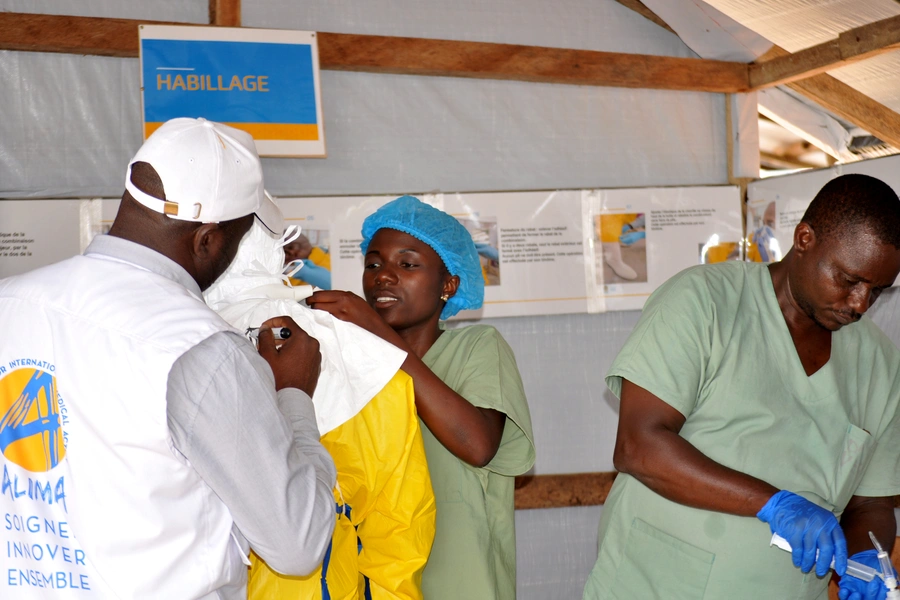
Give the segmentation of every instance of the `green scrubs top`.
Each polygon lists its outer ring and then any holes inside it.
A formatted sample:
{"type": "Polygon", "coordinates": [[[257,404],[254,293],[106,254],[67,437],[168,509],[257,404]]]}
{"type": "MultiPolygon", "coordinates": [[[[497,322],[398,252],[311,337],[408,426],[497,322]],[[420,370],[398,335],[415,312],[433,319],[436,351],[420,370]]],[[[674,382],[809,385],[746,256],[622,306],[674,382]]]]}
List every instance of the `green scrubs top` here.
{"type": "Polygon", "coordinates": [[[476,325],[444,331],[422,360],[448,386],[475,406],[497,410],[506,414],[507,418],[499,449],[490,463],[482,468],[473,467],[452,455],[422,422],[423,439],[437,506],[436,528],[434,544],[423,575],[423,595],[428,600],[513,600],[516,594],[516,554],[514,508],[514,477],[529,470],[536,460],[530,415],[522,383],[512,350],[495,328],[484,325],[476,325]]]}
{"type": "MultiPolygon", "coordinates": [[[[768,268],[759,264],[733,262],[690,268],[668,281],[651,296],[635,329],[607,375],[607,385],[619,397],[623,377],[651,392],[687,417],[680,435],[712,460],[798,494],[840,516],[851,496],[888,496],[900,493],[900,429],[897,407],[900,396],[900,351],[867,317],[832,334],[831,358],[819,371],[807,377],[798,356],[777,301],[768,268]]],[[[599,557],[586,585],[584,599],[814,599],[826,599],[828,579],[805,574],[792,565],[791,554],[770,546],[770,527],[757,519],[689,508],[662,498],[629,475],[618,476],[602,513],[599,536],[599,557]]]]}

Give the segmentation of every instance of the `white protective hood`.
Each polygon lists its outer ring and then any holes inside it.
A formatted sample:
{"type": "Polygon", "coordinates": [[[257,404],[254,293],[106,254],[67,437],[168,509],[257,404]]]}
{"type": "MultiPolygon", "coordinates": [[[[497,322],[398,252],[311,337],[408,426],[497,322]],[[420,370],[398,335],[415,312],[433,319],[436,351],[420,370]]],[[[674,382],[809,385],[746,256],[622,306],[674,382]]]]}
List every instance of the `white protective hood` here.
{"type": "Polygon", "coordinates": [[[321,373],[313,398],[320,435],[327,433],[353,417],[389,382],[406,358],[405,352],[356,325],[342,321],[321,310],[313,310],[297,301],[311,294],[311,286],[287,287],[281,274],[284,257],[283,246],[286,238],[273,236],[256,220],[242,242],[232,266],[204,293],[207,304],[239,331],[258,326],[267,319],[288,314],[308,334],[318,340],[322,357],[321,373]]]}

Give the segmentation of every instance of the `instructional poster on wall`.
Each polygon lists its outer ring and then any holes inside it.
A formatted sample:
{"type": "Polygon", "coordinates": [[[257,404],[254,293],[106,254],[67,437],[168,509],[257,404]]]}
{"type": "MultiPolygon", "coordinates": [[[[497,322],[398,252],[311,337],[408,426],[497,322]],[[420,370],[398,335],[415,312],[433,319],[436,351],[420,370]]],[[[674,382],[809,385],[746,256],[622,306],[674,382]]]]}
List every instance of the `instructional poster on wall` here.
{"type": "Polygon", "coordinates": [[[772,178],[751,183],[748,189],[746,232],[747,260],[754,262],[775,262],[781,260],[793,244],[793,232],[817,191],[834,176],[832,170],[819,170],[795,175],[772,178]]]}
{"type": "MultiPolygon", "coordinates": [[[[278,197],[277,202],[285,217],[286,223],[300,227],[302,237],[299,241],[304,248],[301,258],[310,261],[297,273],[296,278],[303,281],[303,270],[311,266],[330,271],[328,285],[321,285],[321,280],[307,281],[323,289],[347,290],[362,296],[363,255],[360,250],[362,224],[365,218],[387,202],[393,200],[397,196],[354,196],[350,197],[278,197]]],[[[422,200],[431,203],[432,196],[420,196],[422,200]]]]}
{"type": "Polygon", "coordinates": [[[587,281],[597,300],[589,308],[591,313],[606,310],[623,310],[640,309],[652,291],[676,273],[692,265],[717,263],[727,260],[741,260],[742,221],[738,188],[733,186],[706,187],[591,190],[583,192],[585,224],[592,232],[591,252],[594,269],[587,281]]]}
{"type": "Polygon", "coordinates": [[[588,299],[585,284],[585,262],[581,220],[579,216],[580,192],[575,191],[443,194],[443,210],[457,218],[471,234],[478,252],[485,284],[485,298],[482,310],[460,312],[460,318],[499,317],[535,314],[552,314],[586,312],[588,299]]]}
{"type": "MultiPolygon", "coordinates": [[[[648,295],[669,277],[691,265],[741,259],[742,227],[739,195],[736,186],[707,187],[450,194],[424,194],[417,197],[455,217],[469,231],[478,252],[486,292],[483,309],[461,312],[456,318],[464,319],[641,309],[648,295]]],[[[294,277],[321,288],[347,290],[362,296],[363,255],[360,249],[362,222],[396,195],[335,197],[276,197],[288,225],[299,225],[302,234],[289,249],[305,264],[294,277]]],[[[95,201],[96,222],[91,226],[94,233],[107,233],[118,207],[118,200],[95,201]]]]}
{"type": "Polygon", "coordinates": [[[0,205],[0,278],[20,274],[70,257],[80,253],[80,243],[79,216],[83,201],[77,200],[1,200],[0,205]]]}
{"type": "MultiPolygon", "coordinates": [[[[534,314],[549,314],[583,312],[587,310],[584,255],[580,214],[580,192],[575,191],[468,194],[427,194],[418,196],[422,201],[441,209],[455,217],[471,234],[477,250],[485,285],[485,301],[482,309],[460,313],[457,318],[466,319],[534,314]]],[[[332,289],[345,289],[362,296],[362,276],[364,261],[360,248],[362,223],[367,216],[396,196],[374,196],[370,197],[278,198],[278,202],[289,224],[299,224],[310,247],[322,250],[319,256],[327,254],[332,289]]],[[[303,269],[297,275],[302,280],[303,269]]]]}
{"type": "MultiPolygon", "coordinates": [[[[773,262],[781,259],[792,248],[794,231],[812,200],[827,183],[840,175],[857,174],[872,176],[891,186],[896,193],[900,193],[900,156],[891,156],[882,158],[835,166],[828,168],[752,181],[748,187],[748,204],[746,238],[748,260],[760,262],[773,262]]],[[[893,285],[900,283],[900,277],[893,285]]]]}
{"type": "Polygon", "coordinates": [[[103,199],[95,201],[99,203],[99,220],[95,220],[92,227],[94,235],[108,233],[116,216],[121,200],[117,199],[103,199]]]}

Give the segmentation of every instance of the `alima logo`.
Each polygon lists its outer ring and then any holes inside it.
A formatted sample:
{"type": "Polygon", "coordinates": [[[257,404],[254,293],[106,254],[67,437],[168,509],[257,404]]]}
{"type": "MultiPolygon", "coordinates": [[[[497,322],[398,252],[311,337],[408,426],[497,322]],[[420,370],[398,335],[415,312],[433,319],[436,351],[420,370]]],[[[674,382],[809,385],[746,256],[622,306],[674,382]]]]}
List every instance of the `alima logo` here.
{"type": "Polygon", "coordinates": [[[50,373],[39,369],[23,368],[11,371],[0,380],[0,451],[10,461],[31,472],[46,472],[56,466],[65,456],[56,380],[50,373]]]}

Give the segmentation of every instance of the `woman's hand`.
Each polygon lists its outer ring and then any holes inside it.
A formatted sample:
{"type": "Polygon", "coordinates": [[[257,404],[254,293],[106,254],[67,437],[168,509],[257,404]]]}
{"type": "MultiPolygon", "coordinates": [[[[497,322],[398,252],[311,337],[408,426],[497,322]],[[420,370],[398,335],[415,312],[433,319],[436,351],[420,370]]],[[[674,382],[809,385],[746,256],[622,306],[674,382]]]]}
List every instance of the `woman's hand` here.
{"type": "Polygon", "coordinates": [[[395,333],[369,305],[364,299],[350,292],[344,291],[327,291],[321,290],[313,293],[306,301],[307,305],[311,308],[324,311],[341,320],[352,323],[365,329],[378,336],[391,341],[395,338],[395,333]]]}
{"type": "Polygon", "coordinates": [[[505,424],[506,414],[495,410],[478,408],[454,391],[438,378],[398,333],[392,329],[364,299],[352,293],[344,291],[317,291],[305,300],[312,309],[324,310],[339,319],[356,324],[407,352],[407,357],[401,367],[413,380],[418,414],[436,437],[451,453],[467,463],[479,467],[489,464],[498,450],[505,424]]]}

